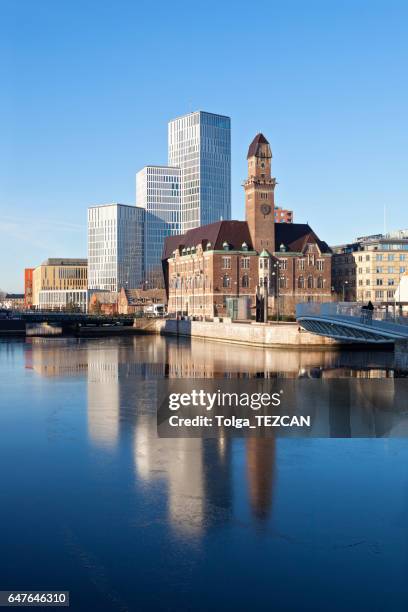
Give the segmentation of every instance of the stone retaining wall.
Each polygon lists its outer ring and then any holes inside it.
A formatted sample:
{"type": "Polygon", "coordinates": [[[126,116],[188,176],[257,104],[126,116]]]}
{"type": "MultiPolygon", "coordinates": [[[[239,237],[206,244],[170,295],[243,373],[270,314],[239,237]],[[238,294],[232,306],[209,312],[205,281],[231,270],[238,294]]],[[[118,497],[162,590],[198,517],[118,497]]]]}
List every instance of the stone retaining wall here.
{"type": "Polygon", "coordinates": [[[340,343],[331,339],[300,330],[297,323],[262,324],[258,323],[214,322],[195,321],[168,319],[135,319],[134,327],[145,333],[204,338],[218,341],[242,344],[248,344],[252,346],[285,347],[292,346],[298,348],[334,346],[340,343]]]}

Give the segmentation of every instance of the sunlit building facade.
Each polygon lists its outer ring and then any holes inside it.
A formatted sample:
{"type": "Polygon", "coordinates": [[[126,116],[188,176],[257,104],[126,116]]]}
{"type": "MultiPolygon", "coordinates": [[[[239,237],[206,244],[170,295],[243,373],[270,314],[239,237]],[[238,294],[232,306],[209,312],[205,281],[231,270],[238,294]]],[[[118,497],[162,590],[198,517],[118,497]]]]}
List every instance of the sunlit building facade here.
{"type": "Polygon", "coordinates": [[[97,289],[118,292],[122,287],[129,288],[135,288],[141,286],[143,275],[143,253],[144,209],[138,207],[115,203],[96,206],[88,208],[88,261],[89,265],[88,284],[89,289],[93,290],[97,289]]]}
{"type": "Polygon", "coordinates": [[[32,305],[39,309],[52,310],[62,310],[77,309],[84,310],[86,307],[86,293],[88,282],[88,270],[87,259],[69,258],[49,258],[33,270],[32,277],[32,305]]]}
{"type": "Polygon", "coordinates": [[[136,174],[136,200],[137,206],[143,208],[145,212],[143,237],[144,243],[144,268],[143,281],[146,288],[164,287],[161,260],[164,241],[167,236],[181,233],[181,169],[164,166],[146,166],[136,174]]]}
{"type": "Polygon", "coordinates": [[[201,111],[197,111],[175,119],[169,122],[168,129],[168,160],[169,166],[181,168],[182,174],[181,205],[181,231],[184,232],[190,229],[224,219],[230,219],[231,215],[231,132],[230,117],[201,111]]]}

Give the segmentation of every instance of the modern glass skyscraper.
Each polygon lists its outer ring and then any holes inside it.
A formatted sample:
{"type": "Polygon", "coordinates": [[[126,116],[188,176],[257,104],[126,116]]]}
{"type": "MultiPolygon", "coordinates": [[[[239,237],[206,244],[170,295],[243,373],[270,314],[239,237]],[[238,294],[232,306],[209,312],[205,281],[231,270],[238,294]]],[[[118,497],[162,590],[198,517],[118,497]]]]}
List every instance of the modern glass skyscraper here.
{"type": "Polygon", "coordinates": [[[164,166],[146,166],[136,174],[136,200],[137,206],[145,209],[144,234],[144,281],[147,288],[164,286],[161,260],[164,242],[167,236],[181,233],[181,189],[180,185],[181,169],[164,166]]]}
{"type": "Polygon", "coordinates": [[[181,232],[222,219],[226,220],[231,218],[231,126],[229,117],[201,111],[197,111],[170,121],[168,127],[168,158],[169,166],[182,168],[181,208],[181,232]]]}
{"type": "Polygon", "coordinates": [[[114,203],[96,206],[88,208],[88,285],[89,289],[120,291],[122,287],[131,289],[140,287],[143,279],[143,252],[144,210],[135,206],[114,203]]]}

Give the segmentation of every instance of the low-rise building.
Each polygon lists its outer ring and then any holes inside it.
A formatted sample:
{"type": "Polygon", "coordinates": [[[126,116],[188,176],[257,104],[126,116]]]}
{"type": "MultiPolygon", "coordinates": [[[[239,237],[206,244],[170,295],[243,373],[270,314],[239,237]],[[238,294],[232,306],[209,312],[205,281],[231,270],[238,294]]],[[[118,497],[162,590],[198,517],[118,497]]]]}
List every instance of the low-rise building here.
{"type": "Polygon", "coordinates": [[[86,294],[88,282],[87,267],[87,259],[69,258],[49,258],[34,269],[32,285],[33,298],[32,303],[35,308],[40,309],[63,310],[86,310],[87,298],[86,294]]]}
{"type": "Polygon", "coordinates": [[[107,315],[111,316],[118,313],[118,294],[114,291],[108,291],[88,290],[88,310],[89,314],[101,315],[107,315]]]}
{"type": "Polygon", "coordinates": [[[4,298],[2,305],[2,307],[11,310],[24,310],[25,306],[25,298],[24,294],[7,293],[4,298]]]}
{"type": "Polygon", "coordinates": [[[408,232],[400,231],[384,235],[382,234],[358,238],[354,243],[333,248],[332,270],[333,286],[338,296],[348,301],[354,301],[380,303],[387,304],[395,302],[395,293],[401,278],[408,270],[408,232]]]}
{"type": "Polygon", "coordinates": [[[126,289],[122,288],[118,295],[118,314],[134,314],[143,312],[146,307],[155,304],[159,304],[166,305],[167,301],[166,293],[165,289],[149,289],[145,290],[141,289],[126,289]]]}

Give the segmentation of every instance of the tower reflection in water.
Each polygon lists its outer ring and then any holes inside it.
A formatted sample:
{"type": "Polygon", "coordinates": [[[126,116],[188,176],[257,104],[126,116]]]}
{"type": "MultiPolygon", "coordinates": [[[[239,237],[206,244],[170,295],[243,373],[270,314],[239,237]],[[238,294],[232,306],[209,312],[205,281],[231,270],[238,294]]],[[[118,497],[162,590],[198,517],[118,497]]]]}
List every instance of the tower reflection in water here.
{"type": "MultiPolygon", "coordinates": [[[[222,437],[210,440],[192,439],[158,439],[156,431],[156,380],[165,377],[182,378],[259,377],[337,377],[341,376],[386,377],[392,375],[392,353],[357,354],[329,351],[321,352],[279,351],[243,348],[239,346],[155,337],[133,337],[117,339],[31,339],[26,346],[26,366],[42,376],[70,377],[79,376],[86,377],[87,401],[87,426],[89,441],[94,448],[113,453],[129,445],[131,466],[134,471],[139,491],[158,484],[166,488],[168,517],[174,532],[194,537],[222,522],[230,520],[234,514],[235,487],[247,482],[247,504],[255,518],[265,520],[271,516],[276,455],[276,441],[270,438],[250,438],[244,441],[222,437]],[[232,453],[241,452],[245,449],[245,464],[239,477],[232,474],[232,453]],[[358,367],[358,363],[366,363],[364,369],[358,367]]],[[[346,409],[360,402],[358,396],[345,398],[345,412],[331,411],[332,402],[329,396],[322,397],[322,409],[316,410],[315,428],[327,433],[334,429],[346,436],[362,423],[376,436],[389,429],[393,415],[367,411],[346,409]]]]}

